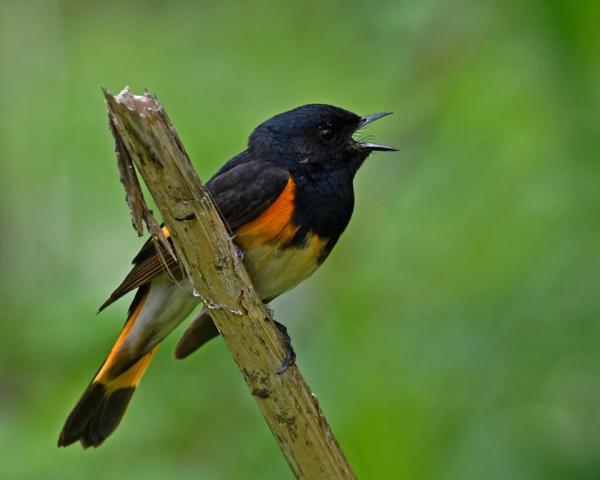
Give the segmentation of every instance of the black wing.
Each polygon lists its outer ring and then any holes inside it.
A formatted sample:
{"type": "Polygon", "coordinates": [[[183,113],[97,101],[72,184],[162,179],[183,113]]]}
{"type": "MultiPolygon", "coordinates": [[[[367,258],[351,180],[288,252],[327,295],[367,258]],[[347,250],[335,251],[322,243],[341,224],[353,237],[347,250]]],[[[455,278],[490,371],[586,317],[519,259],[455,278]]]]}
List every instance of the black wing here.
{"type": "MultiPolygon", "coordinates": [[[[228,224],[232,232],[257,217],[276,200],[287,184],[289,175],[287,171],[272,163],[257,161],[250,161],[246,158],[242,159],[238,156],[228,163],[208,182],[206,186],[222,216],[228,224]]],[[[139,252],[133,259],[133,268],[123,281],[100,308],[99,312],[127,293],[149,283],[159,275],[166,271],[175,272],[179,267],[179,262],[170,255],[158,242],[148,239],[139,252]]],[[[170,240],[169,231],[165,228],[165,234],[170,240]]]]}
{"type": "Polygon", "coordinates": [[[239,165],[211,179],[206,186],[221,214],[233,232],[245,224],[255,219],[269,207],[279,196],[284,189],[289,179],[289,173],[285,170],[272,163],[254,161],[239,165]]]}

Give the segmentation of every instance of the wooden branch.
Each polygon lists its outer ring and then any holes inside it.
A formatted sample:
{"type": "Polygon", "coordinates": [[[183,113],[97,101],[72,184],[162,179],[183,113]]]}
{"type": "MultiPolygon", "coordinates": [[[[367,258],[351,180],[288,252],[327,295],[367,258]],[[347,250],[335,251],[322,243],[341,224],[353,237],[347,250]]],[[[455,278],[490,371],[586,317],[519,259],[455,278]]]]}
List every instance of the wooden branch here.
{"type": "Polygon", "coordinates": [[[142,224],[139,218],[146,218],[149,211],[143,199],[131,160],[142,176],[171,233],[177,254],[190,278],[197,294],[202,298],[233,357],[283,453],[297,478],[316,479],[350,479],[355,478],[314,396],[297,367],[293,365],[282,375],[276,373],[283,361],[285,351],[278,331],[268,311],[256,294],[243,264],[238,258],[236,248],[208,193],[203,187],[173,127],[161,105],[154,96],[146,92],[143,96],[135,96],[126,88],[117,97],[104,90],[119,159],[122,178],[124,168],[127,173],[126,185],[128,198],[144,205],[132,207],[134,227],[142,224]]]}

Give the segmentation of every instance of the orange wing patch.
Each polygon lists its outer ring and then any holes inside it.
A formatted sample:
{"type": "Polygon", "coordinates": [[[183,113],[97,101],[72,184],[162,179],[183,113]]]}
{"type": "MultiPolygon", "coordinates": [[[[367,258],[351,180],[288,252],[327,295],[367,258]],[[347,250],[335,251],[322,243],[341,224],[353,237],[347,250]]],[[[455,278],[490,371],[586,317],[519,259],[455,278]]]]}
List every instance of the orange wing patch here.
{"type": "Polygon", "coordinates": [[[292,224],[292,218],[294,211],[295,189],[295,184],[291,176],[290,176],[286,185],[277,199],[258,217],[237,229],[236,236],[241,244],[245,247],[250,247],[266,243],[284,243],[292,240],[299,227],[292,224]]]}

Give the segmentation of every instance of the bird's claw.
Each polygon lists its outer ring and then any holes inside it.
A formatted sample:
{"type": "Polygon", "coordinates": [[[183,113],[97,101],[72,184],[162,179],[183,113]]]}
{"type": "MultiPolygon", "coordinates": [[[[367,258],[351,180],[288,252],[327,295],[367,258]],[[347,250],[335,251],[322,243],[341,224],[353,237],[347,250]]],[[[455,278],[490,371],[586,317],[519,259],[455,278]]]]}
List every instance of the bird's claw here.
{"type": "Polygon", "coordinates": [[[243,263],[244,257],[244,249],[241,247],[237,245],[235,245],[236,257],[238,264],[243,263]]]}
{"type": "Polygon", "coordinates": [[[276,372],[279,376],[280,375],[287,371],[289,367],[295,364],[296,355],[291,343],[291,339],[285,326],[279,322],[275,321],[275,325],[276,325],[283,339],[285,350],[285,355],[282,364],[276,372]]]}

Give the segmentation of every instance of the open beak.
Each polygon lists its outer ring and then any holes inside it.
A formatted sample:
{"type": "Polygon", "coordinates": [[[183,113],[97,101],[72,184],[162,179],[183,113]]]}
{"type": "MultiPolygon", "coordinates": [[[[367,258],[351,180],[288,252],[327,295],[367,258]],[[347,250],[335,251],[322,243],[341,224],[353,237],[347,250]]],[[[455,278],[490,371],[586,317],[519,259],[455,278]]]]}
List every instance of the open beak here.
{"type": "MultiPolygon", "coordinates": [[[[392,114],[392,112],[382,112],[362,117],[357,130],[359,130],[372,123],[379,119],[392,114]]],[[[368,142],[362,143],[361,141],[361,146],[365,149],[372,151],[399,151],[396,148],[383,144],[368,142]]]]}

